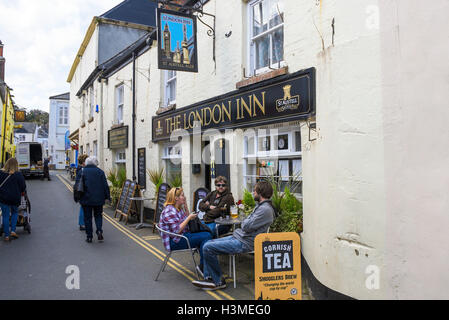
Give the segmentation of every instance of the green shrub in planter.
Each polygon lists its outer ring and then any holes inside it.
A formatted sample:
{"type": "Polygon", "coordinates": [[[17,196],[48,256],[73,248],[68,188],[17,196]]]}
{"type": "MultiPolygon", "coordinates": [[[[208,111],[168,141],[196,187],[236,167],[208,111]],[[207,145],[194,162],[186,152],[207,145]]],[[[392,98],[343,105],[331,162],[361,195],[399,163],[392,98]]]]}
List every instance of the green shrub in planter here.
{"type": "Polygon", "coordinates": [[[256,205],[256,203],[251,192],[250,192],[246,189],[244,189],[244,192],[242,202],[243,203],[245,208],[244,211],[246,216],[248,216],[253,210],[256,205]]]}

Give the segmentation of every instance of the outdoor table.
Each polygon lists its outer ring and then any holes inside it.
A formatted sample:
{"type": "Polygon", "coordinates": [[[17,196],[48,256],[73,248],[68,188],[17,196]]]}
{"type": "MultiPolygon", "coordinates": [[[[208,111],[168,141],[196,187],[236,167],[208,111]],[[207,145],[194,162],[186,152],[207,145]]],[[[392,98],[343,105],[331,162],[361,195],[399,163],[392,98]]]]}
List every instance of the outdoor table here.
{"type": "MultiPolygon", "coordinates": [[[[232,231],[235,231],[235,227],[236,225],[240,225],[242,222],[243,221],[239,218],[236,218],[234,219],[228,216],[230,218],[222,218],[222,217],[215,219],[215,223],[218,225],[231,225],[232,227],[232,231]]],[[[216,229],[217,239],[218,237],[218,226],[216,229]]]]}
{"type": "Polygon", "coordinates": [[[132,197],[134,198],[130,198],[130,200],[135,201],[140,201],[142,202],[140,208],[140,216],[141,222],[136,226],[136,230],[147,227],[148,228],[152,228],[153,226],[144,222],[143,216],[144,210],[144,205],[143,201],[148,200],[155,200],[155,198],[136,197],[132,197]]]}

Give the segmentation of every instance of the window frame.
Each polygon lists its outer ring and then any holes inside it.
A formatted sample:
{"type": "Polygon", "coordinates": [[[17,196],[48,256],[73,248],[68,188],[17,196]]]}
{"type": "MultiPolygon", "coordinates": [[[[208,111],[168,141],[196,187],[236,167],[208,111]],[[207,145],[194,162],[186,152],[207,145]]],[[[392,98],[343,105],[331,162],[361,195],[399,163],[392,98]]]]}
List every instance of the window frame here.
{"type": "Polygon", "coordinates": [[[164,101],[163,105],[167,106],[176,104],[177,84],[177,71],[173,70],[164,70],[164,101]],[[170,88],[171,83],[174,83],[174,99],[170,101],[171,91],[171,86],[170,88]],[[170,72],[173,72],[174,75],[171,77],[169,77],[170,72]]]}
{"type": "Polygon", "coordinates": [[[126,164],[126,149],[117,149],[115,152],[115,163],[118,164],[126,164]],[[122,153],[124,156],[125,157],[121,159],[120,156],[122,153]]]}
{"type": "MultiPolygon", "coordinates": [[[[282,67],[286,66],[285,55],[284,48],[285,50],[285,40],[284,35],[285,27],[285,22],[283,21],[277,25],[267,30],[262,32],[255,36],[253,36],[254,32],[254,27],[253,23],[254,17],[254,7],[258,4],[268,0],[254,0],[248,1],[247,8],[247,24],[248,28],[247,37],[247,45],[248,51],[247,64],[250,76],[255,76],[264,73],[268,72],[274,69],[278,69],[282,67]],[[283,37],[282,58],[279,62],[273,63],[273,39],[270,35],[269,39],[270,43],[269,48],[269,65],[256,69],[256,44],[255,40],[260,39],[267,35],[272,34],[282,28],[283,37]]],[[[280,2],[284,0],[278,0],[280,2]]],[[[282,12],[283,15],[286,12],[282,12]]]]}
{"type": "Polygon", "coordinates": [[[125,92],[124,87],[125,87],[123,82],[115,87],[115,114],[116,112],[115,119],[115,123],[118,124],[123,124],[124,122],[124,94],[125,92]],[[122,100],[120,104],[120,102],[119,91],[122,91],[122,100]],[[120,113],[120,109],[121,107],[121,111],[120,113]]]}

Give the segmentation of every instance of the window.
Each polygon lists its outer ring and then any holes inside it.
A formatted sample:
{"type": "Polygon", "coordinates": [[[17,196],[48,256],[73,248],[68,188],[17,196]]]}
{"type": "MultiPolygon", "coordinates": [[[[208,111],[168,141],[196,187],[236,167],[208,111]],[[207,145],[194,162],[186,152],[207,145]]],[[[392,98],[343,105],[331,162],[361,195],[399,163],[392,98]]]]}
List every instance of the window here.
{"type": "Polygon", "coordinates": [[[165,77],[165,82],[164,80],[165,86],[165,100],[164,102],[166,106],[175,104],[176,102],[176,92],[177,76],[176,71],[166,70],[168,71],[164,71],[165,77]]]}
{"type": "Polygon", "coordinates": [[[282,62],[284,58],[284,17],[283,0],[256,0],[249,3],[250,31],[250,71],[264,71],[269,68],[274,68],[282,62]]]}
{"type": "Polygon", "coordinates": [[[58,114],[58,124],[61,125],[68,125],[68,106],[66,105],[62,105],[58,104],[59,111],[58,114]]]}
{"type": "Polygon", "coordinates": [[[97,157],[98,148],[98,144],[97,141],[94,141],[93,144],[93,156],[97,157]]]}
{"type": "Polygon", "coordinates": [[[116,152],[116,159],[115,161],[117,164],[122,163],[122,164],[126,163],[126,150],[124,149],[118,149],[116,152]]]}
{"type": "Polygon", "coordinates": [[[89,96],[90,100],[89,107],[89,119],[92,119],[94,115],[94,111],[95,107],[94,108],[95,102],[95,97],[93,87],[90,87],[89,90],[89,96]]]}
{"type": "Polygon", "coordinates": [[[90,144],[86,144],[86,152],[89,157],[90,155],[90,144]]]}
{"type": "Polygon", "coordinates": [[[86,95],[83,95],[82,98],[82,122],[85,122],[86,120],[86,112],[87,106],[86,108],[87,100],[86,95]]]}
{"type": "Polygon", "coordinates": [[[116,87],[116,118],[117,124],[119,124],[123,123],[123,119],[124,101],[124,86],[123,84],[116,87]]]}
{"type": "Polygon", "coordinates": [[[255,133],[244,137],[244,158],[245,162],[244,171],[244,184],[248,190],[252,190],[254,186],[261,178],[274,176],[282,191],[289,184],[292,188],[291,192],[298,193],[302,193],[302,166],[301,139],[300,130],[296,129],[256,130],[255,133]]]}
{"type": "Polygon", "coordinates": [[[174,177],[181,174],[182,152],[180,145],[174,144],[167,144],[164,148],[162,159],[165,163],[166,181],[170,182],[174,177]]]}

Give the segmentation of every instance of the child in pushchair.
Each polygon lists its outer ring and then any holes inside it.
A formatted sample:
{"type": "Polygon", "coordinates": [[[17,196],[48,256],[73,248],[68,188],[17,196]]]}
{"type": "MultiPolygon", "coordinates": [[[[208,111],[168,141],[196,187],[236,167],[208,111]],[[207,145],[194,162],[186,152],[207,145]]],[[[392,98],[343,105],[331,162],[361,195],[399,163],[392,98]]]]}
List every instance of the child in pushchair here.
{"type": "MultiPolygon", "coordinates": [[[[23,192],[21,198],[21,203],[19,207],[18,208],[18,218],[17,222],[16,227],[23,227],[25,232],[26,230],[30,235],[31,231],[30,219],[31,207],[30,202],[26,192],[23,192]]],[[[3,224],[0,229],[0,236],[4,235],[3,234],[3,224]]]]}

